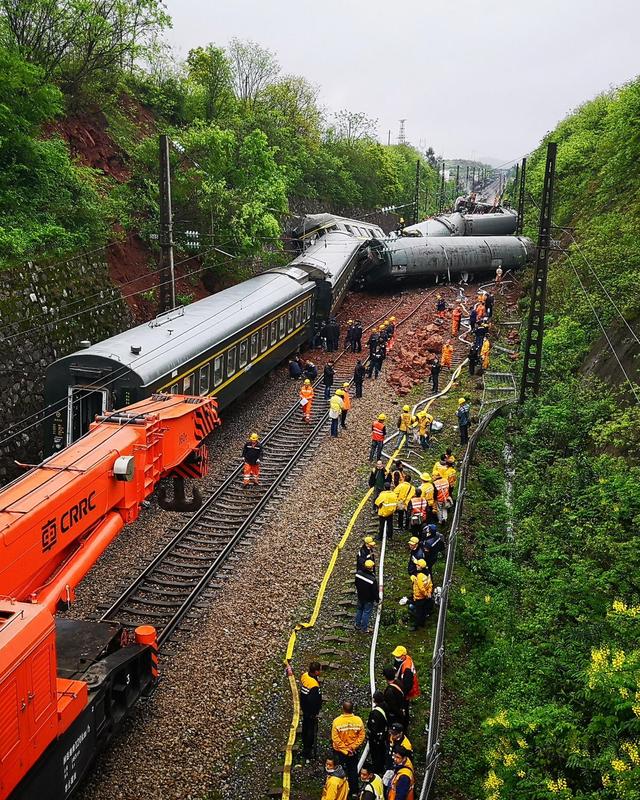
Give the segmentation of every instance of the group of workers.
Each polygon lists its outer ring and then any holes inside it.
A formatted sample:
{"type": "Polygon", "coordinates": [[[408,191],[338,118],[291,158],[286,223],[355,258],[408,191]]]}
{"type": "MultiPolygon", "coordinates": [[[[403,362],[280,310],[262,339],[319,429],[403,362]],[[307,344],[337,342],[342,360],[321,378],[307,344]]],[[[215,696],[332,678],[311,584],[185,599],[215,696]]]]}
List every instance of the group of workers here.
{"type": "MultiPolygon", "coordinates": [[[[372,704],[366,723],[354,711],[354,703],[349,700],[343,700],[340,714],[333,719],[331,729],[331,751],[325,761],[325,780],[321,800],[346,800],[351,797],[361,800],[414,800],[415,779],[413,761],[413,748],[407,734],[410,720],[410,706],[420,695],[419,681],[414,661],[404,646],[399,645],[390,653],[394,661],[382,671],[386,685],[384,690],[373,693],[372,704]],[[364,743],[368,743],[368,755],[358,772],[358,765],[364,743]]],[[[318,719],[323,703],[320,679],[322,665],[314,660],[300,678],[300,704],[302,715],[302,758],[308,761],[315,753],[317,742],[318,719]]]]}

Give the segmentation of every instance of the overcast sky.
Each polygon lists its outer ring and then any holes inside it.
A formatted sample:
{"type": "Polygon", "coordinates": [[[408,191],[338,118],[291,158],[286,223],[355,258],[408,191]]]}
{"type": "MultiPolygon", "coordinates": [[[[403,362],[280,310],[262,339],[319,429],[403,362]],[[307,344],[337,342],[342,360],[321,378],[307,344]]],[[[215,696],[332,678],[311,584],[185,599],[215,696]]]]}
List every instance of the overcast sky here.
{"type": "Polygon", "coordinates": [[[233,37],[251,39],[275,51],[284,73],[300,74],[319,86],[321,103],[332,112],[344,108],[378,118],[378,136],[385,142],[390,128],[392,142],[397,141],[400,117],[406,118],[406,137],[417,146],[431,145],[445,157],[486,158],[503,161],[519,158],[537,145],[543,135],[574,107],[600,92],[630,79],[640,72],[638,33],[640,26],[639,0],[467,0],[446,3],[440,0],[229,0],[165,0],[175,26],[168,36],[177,56],[185,58],[190,48],[211,42],[223,46],[233,37]]]}

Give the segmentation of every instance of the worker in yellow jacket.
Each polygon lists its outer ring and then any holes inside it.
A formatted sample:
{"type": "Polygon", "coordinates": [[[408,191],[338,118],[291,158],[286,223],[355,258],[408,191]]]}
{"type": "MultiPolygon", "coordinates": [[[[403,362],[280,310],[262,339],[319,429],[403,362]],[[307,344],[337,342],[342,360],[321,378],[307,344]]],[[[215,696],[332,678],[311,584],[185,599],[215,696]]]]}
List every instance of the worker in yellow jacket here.
{"type": "Polygon", "coordinates": [[[338,762],[337,757],[328,757],[325,762],[325,771],[326,777],[321,798],[321,800],[346,800],[349,796],[349,786],[344,769],[338,762]]]}
{"type": "Polygon", "coordinates": [[[404,405],[401,413],[398,419],[397,426],[401,436],[400,440],[402,443],[402,436],[406,437],[404,443],[407,444],[410,442],[412,434],[417,425],[417,418],[411,413],[411,409],[409,405],[404,405]]]}
{"type": "Polygon", "coordinates": [[[434,420],[433,416],[426,411],[422,410],[416,415],[417,419],[417,430],[421,447],[425,451],[429,448],[430,444],[431,426],[434,420]]]}
{"type": "Polygon", "coordinates": [[[398,528],[401,532],[409,527],[409,514],[408,509],[409,503],[415,494],[415,488],[407,477],[403,474],[402,478],[394,490],[397,502],[396,508],[397,512],[398,528]]]}
{"type": "Polygon", "coordinates": [[[427,617],[431,612],[433,605],[432,594],[433,596],[433,585],[432,580],[427,571],[427,563],[425,559],[418,559],[415,564],[417,570],[416,574],[410,576],[413,584],[413,594],[412,611],[414,619],[414,630],[424,627],[427,617]]]}
{"type": "Polygon", "coordinates": [[[431,475],[434,482],[438,479],[448,477],[448,472],[449,466],[446,454],[443,454],[438,462],[436,461],[431,471],[431,475]]]}
{"type": "Polygon", "coordinates": [[[361,718],[353,713],[353,703],[345,700],[342,705],[342,714],[335,718],[332,724],[331,737],[334,752],[346,774],[349,785],[349,790],[353,796],[358,793],[358,772],[357,768],[358,758],[358,751],[365,739],[365,727],[361,718]]]}
{"type": "Polygon", "coordinates": [[[480,353],[481,361],[483,370],[487,370],[489,368],[490,358],[490,350],[491,346],[488,337],[485,337],[481,348],[480,353]]]}
{"type": "Polygon", "coordinates": [[[379,539],[382,540],[385,529],[389,540],[393,540],[393,515],[397,507],[397,498],[395,493],[391,488],[391,481],[386,481],[384,485],[384,489],[378,496],[375,501],[375,505],[378,510],[379,528],[379,539]]]}
{"type": "Polygon", "coordinates": [[[437,505],[435,497],[435,488],[430,474],[426,472],[421,474],[421,496],[426,500],[428,508],[426,521],[435,519],[437,514],[437,505]]]}

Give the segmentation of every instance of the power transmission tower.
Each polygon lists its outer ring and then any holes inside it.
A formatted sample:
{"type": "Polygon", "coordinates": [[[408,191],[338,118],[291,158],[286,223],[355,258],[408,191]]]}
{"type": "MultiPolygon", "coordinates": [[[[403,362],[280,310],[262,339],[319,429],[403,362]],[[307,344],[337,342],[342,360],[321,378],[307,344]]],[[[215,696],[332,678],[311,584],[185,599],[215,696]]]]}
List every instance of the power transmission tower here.
{"type": "Polygon", "coordinates": [[[551,245],[552,207],[556,163],[557,144],[550,141],[547,148],[547,154],[543,192],[540,214],[537,255],[532,288],[520,394],[520,403],[524,402],[529,394],[537,395],[539,390],[544,329],[544,321],[549,253],[551,245]]]}
{"type": "Polygon", "coordinates": [[[160,251],[159,274],[160,279],[159,294],[160,313],[173,309],[175,305],[175,278],[173,244],[173,227],[170,164],[169,157],[169,140],[167,135],[160,135],[159,144],[160,179],[160,222],[159,239],[160,251]]]}
{"type": "Polygon", "coordinates": [[[527,159],[523,157],[520,172],[520,183],[518,197],[517,224],[516,231],[516,235],[521,235],[523,230],[524,216],[525,188],[527,159]]]}
{"type": "Polygon", "coordinates": [[[406,118],[404,119],[400,119],[400,126],[398,138],[398,144],[406,144],[405,131],[405,126],[406,118]]]}

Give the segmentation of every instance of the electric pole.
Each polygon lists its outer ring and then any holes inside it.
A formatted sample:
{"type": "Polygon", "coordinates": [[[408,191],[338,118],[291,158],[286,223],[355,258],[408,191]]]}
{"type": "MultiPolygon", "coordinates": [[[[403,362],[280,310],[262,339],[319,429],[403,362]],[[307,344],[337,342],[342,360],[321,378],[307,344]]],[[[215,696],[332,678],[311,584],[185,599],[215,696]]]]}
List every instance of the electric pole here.
{"type": "Polygon", "coordinates": [[[167,135],[160,135],[159,144],[160,179],[159,185],[160,191],[160,222],[159,239],[160,251],[159,274],[160,279],[159,294],[159,307],[160,313],[171,310],[175,307],[175,279],[173,245],[173,232],[169,146],[169,140],[167,135]]]}
{"type": "Polygon", "coordinates": [[[520,404],[524,402],[529,394],[537,395],[539,390],[544,329],[544,320],[549,254],[551,243],[552,209],[557,149],[557,143],[549,142],[547,150],[543,192],[540,214],[537,255],[532,288],[520,394],[520,404]]]}
{"type": "Polygon", "coordinates": [[[460,191],[459,186],[459,176],[460,168],[459,163],[456,167],[456,182],[455,191],[457,195],[460,191]]]}
{"type": "Polygon", "coordinates": [[[519,176],[519,164],[516,164],[516,168],[513,187],[513,201],[514,205],[517,205],[518,180],[519,176]]]}
{"type": "Polygon", "coordinates": [[[520,183],[518,195],[518,202],[516,235],[521,235],[523,230],[524,216],[525,188],[527,159],[523,157],[520,172],[520,183]]]}
{"type": "Polygon", "coordinates": [[[444,159],[442,163],[441,185],[440,189],[439,208],[439,213],[443,212],[444,203],[445,181],[445,164],[444,159]]]}
{"type": "Polygon", "coordinates": [[[419,212],[418,208],[419,204],[420,178],[420,159],[417,159],[416,164],[415,192],[414,211],[414,224],[418,223],[419,216],[419,212]]]}

